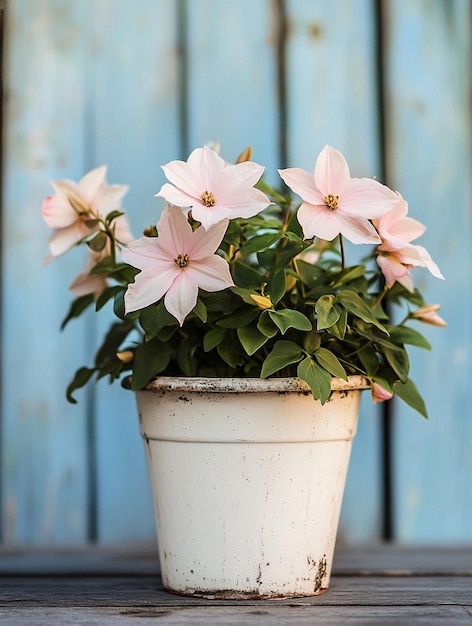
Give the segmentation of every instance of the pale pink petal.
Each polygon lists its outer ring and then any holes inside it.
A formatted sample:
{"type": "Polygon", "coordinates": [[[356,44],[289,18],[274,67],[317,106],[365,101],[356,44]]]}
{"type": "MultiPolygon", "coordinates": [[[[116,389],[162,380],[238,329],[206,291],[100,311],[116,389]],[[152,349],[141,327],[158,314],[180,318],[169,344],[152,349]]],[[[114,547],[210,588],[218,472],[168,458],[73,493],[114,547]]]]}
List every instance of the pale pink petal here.
{"type": "Polygon", "coordinates": [[[190,248],[193,235],[192,227],[189,224],[186,216],[180,208],[167,206],[166,205],[157,224],[158,238],[157,240],[159,248],[168,258],[174,259],[180,254],[189,254],[188,250],[190,248]]]}
{"type": "Polygon", "coordinates": [[[171,267],[174,263],[173,258],[176,256],[175,253],[168,255],[163,250],[157,237],[143,237],[131,242],[121,250],[121,255],[125,263],[142,270],[149,267],[153,267],[157,264],[169,264],[171,267]]]}
{"type": "Polygon", "coordinates": [[[165,296],[164,301],[165,308],[176,318],[181,327],[187,315],[192,311],[196,304],[198,296],[198,287],[191,274],[185,271],[186,267],[184,270],[179,270],[180,274],[168,290],[165,296]]]}
{"type": "Polygon", "coordinates": [[[91,274],[87,271],[85,271],[77,276],[77,277],[71,284],[69,288],[76,297],[87,295],[93,293],[96,299],[104,290],[107,286],[107,280],[105,275],[91,274]]]}
{"type": "Polygon", "coordinates": [[[328,145],[320,152],[315,165],[314,176],[314,181],[316,186],[324,197],[329,194],[342,195],[350,180],[349,168],[345,159],[341,152],[328,145]]]}
{"type": "Polygon", "coordinates": [[[199,227],[193,232],[187,246],[186,252],[192,260],[200,260],[214,254],[219,247],[223,239],[227,229],[228,224],[228,220],[224,220],[206,229],[199,227]]]}
{"type": "Polygon", "coordinates": [[[279,174],[284,182],[307,203],[314,205],[325,205],[324,198],[325,196],[315,187],[313,174],[299,168],[289,168],[282,170],[278,170],[279,174]]]}
{"type": "Polygon", "coordinates": [[[80,195],[79,187],[77,183],[71,180],[67,179],[61,180],[54,180],[50,181],[51,186],[53,187],[56,192],[64,194],[66,196],[75,196],[79,197],[80,195]]]}
{"type": "Polygon", "coordinates": [[[406,245],[423,234],[426,227],[419,222],[411,218],[407,217],[408,205],[399,195],[400,200],[395,208],[378,218],[374,223],[382,239],[382,244],[379,249],[385,251],[399,250],[406,245]]]}
{"type": "Polygon", "coordinates": [[[445,279],[436,263],[432,259],[430,255],[424,247],[418,245],[410,244],[400,250],[398,253],[403,262],[415,266],[427,268],[434,277],[441,279],[445,279]]]}
{"type": "Polygon", "coordinates": [[[408,291],[413,292],[414,290],[413,283],[409,269],[409,268],[391,254],[387,255],[379,255],[377,258],[377,262],[385,278],[387,287],[392,287],[396,281],[404,286],[408,291]]]}
{"type": "MultiPolygon", "coordinates": [[[[233,165],[227,165],[219,174],[218,178],[215,182],[214,188],[207,190],[213,192],[218,202],[220,197],[223,198],[222,203],[227,204],[231,199],[233,204],[237,204],[237,198],[241,193],[241,187],[247,187],[251,188],[259,181],[263,174],[265,167],[251,161],[246,161],[241,163],[233,165]]],[[[262,195],[266,198],[265,194],[262,195]]]]}
{"type": "Polygon", "coordinates": [[[191,261],[188,266],[182,271],[189,274],[189,277],[202,289],[209,292],[221,291],[234,285],[227,262],[222,258],[216,255],[213,255],[202,261],[191,261]]]}
{"type": "Polygon", "coordinates": [[[365,178],[358,179],[354,178],[349,183],[342,198],[340,194],[340,205],[344,211],[354,215],[360,215],[367,218],[374,218],[379,216],[394,208],[398,202],[398,195],[386,186],[373,179],[365,178]]]}
{"type": "Polygon", "coordinates": [[[49,243],[50,251],[53,256],[58,256],[66,252],[76,245],[85,237],[91,234],[93,230],[86,227],[82,221],[75,221],[71,226],[64,228],[57,229],[50,238],[49,243]]]}
{"type": "Polygon", "coordinates": [[[192,207],[202,200],[200,197],[202,190],[199,195],[193,194],[191,195],[169,183],[164,183],[159,191],[155,196],[164,198],[169,203],[177,207],[192,207]]]}
{"type": "Polygon", "coordinates": [[[73,209],[68,200],[61,192],[53,196],[48,196],[43,202],[41,211],[43,219],[50,228],[62,228],[67,227],[74,223],[77,219],[77,212],[73,209]]]}
{"type": "Polygon", "coordinates": [[[105,182],[107,167],[104,165],[88,172],[78,183],[78,189],[80,194],[88,204],[91,204],[100,188],[105,182]]]}
{"type": "Polygon", "coordinates": [[[154,267],[148,266],[135,277],[135,282],[128,285],[125,295],[125,312],[127,313],[142,309],[159,301],[170,288],[174,282],[179,279],[181,272],[177,265],[174,263],[165,268],[158,266],[154,267]]]}
{"type": "Polygon", "coordinates": [[[127,185],[108,185],[104,184],[97,192],[94,199],[91,203],[96,212],[98,212],[102,217],[106,217],[110,212],[121,209],[122,200],[129,188],[127,185]]]}
{"type": "Polygon", "coordinates": [[[192,214],[193,218],[201,223],[203,228],[207,229],[224,220],[239,218],[248,218],[253,216],[265,209],[270,204],[270,200],[261,192],[255,189],[250,189],[245,191],[236,202],[232,199],[225,203],[225,199],[222,200],[223,204],[219,203],[212,207],[207,207],[202,204],[195,204],[192,208],[192,214]]]}
{"type": "Polygon", "coordinates": [[[340,232],[339,222],[335,212],[331,211],[324,205],[322,207],[303,202],[297,212],[297,218],[302,228],[305,239],[310,239],[316,236],[327,241],[332,241],[340,232]]]}
{"type": "Polygon", "coordinates": [[[376,230],[369,220],[361,217],[356,217],[346,214],[339,209],[336,213],[340,226],[340,233],[350,241],[355,244],[374,244],[382,242],[376,230]]]}
{"type": "Polygon", "coordinates": [[[134,239],[127,217],[123,215],[115,219],[113,223],[115,230],[115,237],[117,241],[121,244],[126,244],[130,242],[134,239]]]}
{"type": "MultiPolygon", "coordinates": [[[[190,155],[187,162],[181,161],[172,161],[166,165],[162,166],[165,175],[168,180],[179,189],[193,198],[200,200],[201,194],[205,191],[212,191],[208,188],[213,186],[220,172],[225,166],[224,160],[215,152],[206,146],[195,149],[190,155]]],[[[164,196],[165,199],[174,204],[171,200],[164,196]]],[[[158,195],[162,195],[162,190],[158,195]]]]}

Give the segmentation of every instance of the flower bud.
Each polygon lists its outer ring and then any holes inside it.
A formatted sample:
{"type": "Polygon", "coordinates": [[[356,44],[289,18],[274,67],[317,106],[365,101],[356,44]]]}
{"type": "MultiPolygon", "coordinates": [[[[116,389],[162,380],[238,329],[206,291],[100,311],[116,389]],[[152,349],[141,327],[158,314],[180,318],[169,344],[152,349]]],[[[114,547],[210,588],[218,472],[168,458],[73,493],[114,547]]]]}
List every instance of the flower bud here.
{"type": "Polygon", "coordinates": [[[372,399],[374,403],[381,402],[385,402],[383,401],[390,400],[393,396],[393,394],[387,390],[378,383],[374,382],[372,386],[372,399]]]}
{"type": "Polygon", "coordinates": [[[269,297],[259,295],[251,294],[250,296],[257,306],[261,309],[268,309],[273,307],[272,303],[269,297]]]}
{"type": "Polygon", "coordinates": [[[440,304],[431,304],[429,305],[425,305],[419,308],[411,314],[412,317],[424,323],[430,324],[436,326],[442,327],[446,327],[447,323],[436,313],[440,310],[440,304]]]}
{"type": "Polygon", "coordinates": [[[124,350],[126,351],[118,352],[116,354],[117,358],[124,363],[130,363],[134,358],[134,351],[130,350],[124,350]]]}
{"type": "Polygon", "coordinates": [[[250,161],[252,153],[252,148],[253,147],[249,146],[248,147],[244,149],[238,157],[236,161],[236,164],[248,161],[250,161]]]}

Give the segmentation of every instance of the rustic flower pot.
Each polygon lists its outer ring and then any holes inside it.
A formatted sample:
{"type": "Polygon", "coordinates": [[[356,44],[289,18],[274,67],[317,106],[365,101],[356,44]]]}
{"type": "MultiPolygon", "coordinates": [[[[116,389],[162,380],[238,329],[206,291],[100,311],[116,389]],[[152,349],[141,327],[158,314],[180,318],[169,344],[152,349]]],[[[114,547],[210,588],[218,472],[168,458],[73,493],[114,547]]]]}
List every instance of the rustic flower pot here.
{"type": "Polygon", "coordinates": [[[367,385],[361,377],[352,377],[348,382],[334,379],[332,396],[323,406],[313,398],[306,384],[294,378],[276,379],[231,379],[158,377],[137,395],[141,434],[144,438],[155,512],[161,569],[164,586],[171,592],[214,598],[241,599],[316,595],[325,591],[329,584],[337,529],[351,446],[356,429],[361,389],[367,385]]]}

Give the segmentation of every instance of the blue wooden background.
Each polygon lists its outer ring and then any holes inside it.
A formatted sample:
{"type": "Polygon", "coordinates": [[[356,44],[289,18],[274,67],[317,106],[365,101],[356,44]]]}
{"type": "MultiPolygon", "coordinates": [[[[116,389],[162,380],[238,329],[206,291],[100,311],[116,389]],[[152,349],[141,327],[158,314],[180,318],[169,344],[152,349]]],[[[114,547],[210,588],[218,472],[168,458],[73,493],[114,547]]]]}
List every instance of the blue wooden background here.
{"type": "MultiPolygon", "coordinates": [[[[392,523],[394,538],[404,542],[472,542],[472,463],[471,354],[472,343],[471,76],[471,1],[465,0],[298,0],[6,0],[4,27],[4,129],[2,238],[2,395],[0,464],[1,541],[7,544],[79,544],[96,539],[102,542],[145,541],[154,538],[153,518],[133,395],[104,383],[83,393],[77,406],[67,404],[63,391],[74,369],[92,358],[94,342],[106,323],[93,315],[58,332],[70,299],[67,287],[84,262],[78,250],[44,267],[49,232],[40,216],[41,200],[50,193],[49,178],[80,178],[89,168],[108,163],[108,182],[131,184],[125,203],[136,235],[159,216],[161,201],[153,197],[164,181],[159,166],[209,141],[218,141],[227,160],[234,159],[245,146],[253,145],[253,159],[266,165],[271,178],[282,164],[312,169],[315,156],[327,142],[344,152],[355,176],[382,175],[409,200],[411,214],[429,226],[423,241],[447,279],[439,282],[421,270],[414,279],[428,294],[430,302],[441,302],[448,329],[426,328],[426,334],[434,346],[433,354],[417,351],[412,357],[413,377],[427,399],[430,415],[428,423],[399,402],[393,405],[391,449],[393,476],[392,523]]],[[[382,421],[379,409],[365,397],[344,500],[340,538],[351,543],[382,538],[383,493],[382,421]]]]}

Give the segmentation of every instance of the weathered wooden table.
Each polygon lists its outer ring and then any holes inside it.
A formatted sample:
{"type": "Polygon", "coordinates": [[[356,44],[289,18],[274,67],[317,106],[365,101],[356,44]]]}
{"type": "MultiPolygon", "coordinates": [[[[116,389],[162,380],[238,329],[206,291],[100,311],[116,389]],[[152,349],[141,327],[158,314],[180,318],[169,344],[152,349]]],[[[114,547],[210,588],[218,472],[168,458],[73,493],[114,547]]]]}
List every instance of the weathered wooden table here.
{"type": "Polygon", "coordinates": [[[0,624],[17,625],[108,625],[133,624],[137,626],[190,624],[195,625],[312,625],[426,625],[441,623],[445,626],[472,625],[472,547],[413,548],[386,545],[338,549],[330,588],[328,592],[318,597],[260,601],[213,601],[175,596],[164,591],[159,577],[154,546],[129,549],[95,548],[71,550],[31,551],[8,549],[0,550],[0,624]]]}

